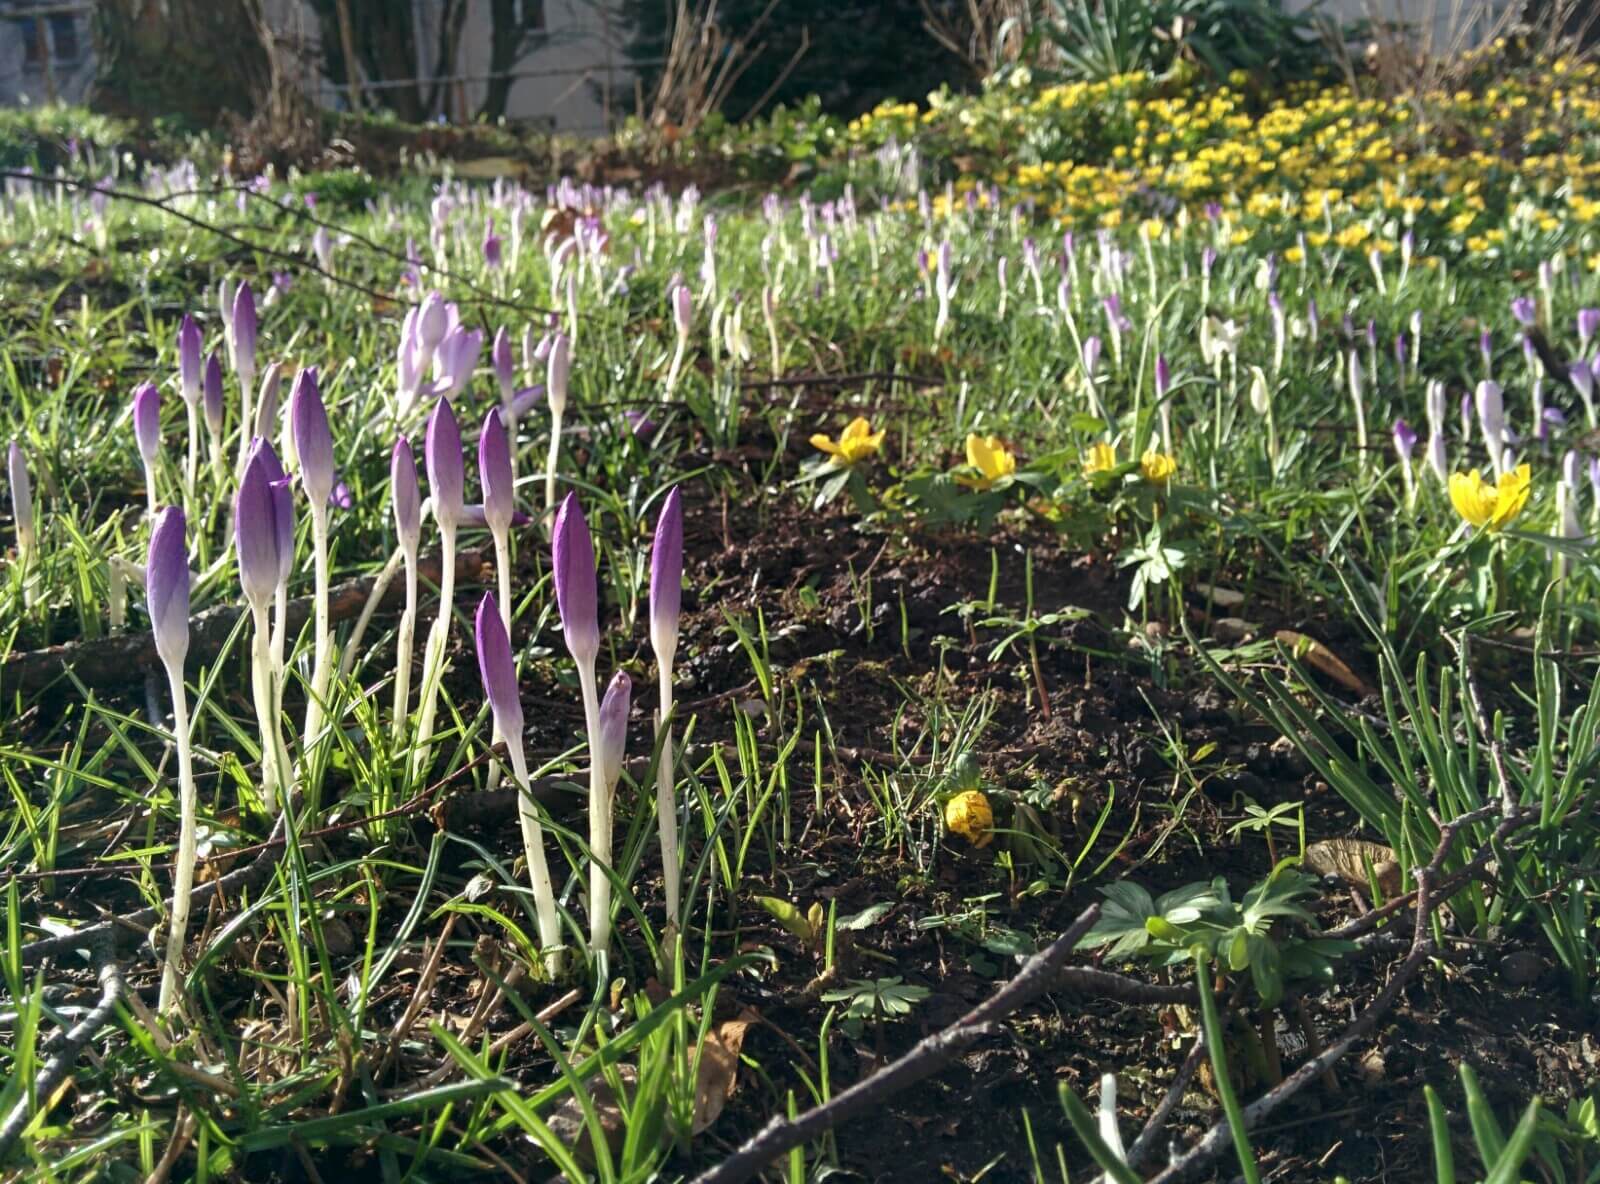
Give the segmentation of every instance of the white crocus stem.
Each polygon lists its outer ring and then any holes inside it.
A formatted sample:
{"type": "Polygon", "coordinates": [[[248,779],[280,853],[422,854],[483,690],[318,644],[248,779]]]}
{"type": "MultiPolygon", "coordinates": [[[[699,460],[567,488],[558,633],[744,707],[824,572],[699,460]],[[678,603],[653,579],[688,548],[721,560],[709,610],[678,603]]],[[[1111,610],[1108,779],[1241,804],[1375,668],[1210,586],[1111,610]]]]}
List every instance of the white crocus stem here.
{"type": "Polygon", "coordinates": [[[193,887],[197,844],[197,795],[193,772],[188,708],[181,664],[171,662],[166,668],[173,704],[174,731],[179,769],[180,832],[176,859],[173,895],[165,962],[161,981],[158,1009],[163,1014],[168,1013],[174,1005],[181,976],[181,965],[190,913],[190,895],[193,887]]]}
{"type": "Polygon", "coordinates": [[[439,614],[429,634],[425,656],[418,727],[413,745],[415,757],[413,775],[419,779],[426,767],[427,752],[433,733],[442,671],[451,625],[455,576],[455,562],[457,527],[455,522],[440,519],[441,561],[439,614]]]}
{"type": "Polygon", "coordinates": [[[144,470],[147,498],[147,515],[153,521],[158,513],[159,505],[155,479],[155,463],[147,462],[144,466],[144,470]]]}
{"type": "Polygon", "coordinates": [[[266,603],[252,605],[254,624],[252,647],[252,680],[262,757],[263,791],[275,814],[281,805],[279,789],[281,784],[277,766],[278,749],[273,667],[269,610],[266,603]]]}
{"type": "Polygon", "coordinates": [[[188,506],[193,511],[199,460],[199,411],[195,402],[191,402],[185,399],[188,435],[188,446],[184,474],[184,491],[188,506]]]}
{"type": "Polygon", "coordinates": [[[602,767],[600,714],[595,661],[591,657],[577,662],[590,756],[589,785],[589,841],[591,853],[590,878],[590,938],[592,952],[598,954],[608,949],[610,934],[610,882],[607,872],[611,862],[610,796],[602,767]]]}
{"type": "Polygon", "coordinates": [[[550,442],[546,470],[546,511],[554,512],[556,504],[556,488],[564,407],[551,403],[551,415],[550,442]]]}
{"type": "Polygon", "coordinates": [[[223,489],[225,481],[225,462],[223,437],[220,430],[213,430],[208,426],[208,435],[209,451],[213,480],[213,486],[218,492],[223,489]]]}
{"type": "Polygon", "coordinates": [[[1364,473],[1369,463],[1368,450],[1368,438],[1362,384],[1362,377],[1358,353],[1352,349],[1348,356],[1348,382],[1356,419],[1356,439],[1358,451],[1358,466],[1364,473]]]}
{"type": "Polygon", "coordinates": [[[660,709],[657,725],[660,730],[659,753],[656,778],[658,817],[663,863],[666,917],[669,924],[677,924],[679,914],[680,872],[679,868],[674,756],[669,718],[673,708],[672,658],[668,656],[658,660],[660,709]]]}
{"type": "Polygon", "coordinates": [[[403,737],[408,717],[411,667],[416,623],[419,579],[417,548],[407,546],[404,550],[406,602],[398,629],[393,718],[393,735],[397,741],[403,737]]]}
{"type": "Polygon", "coordinates": [[[526,861],[532,886],[541,945],[544,949],[547,970],[553,977],[561,971],[561,929],[554,891],[543,845],[542,829],[536,804],[533,798],[521,736],[507,739],[509,760],[518,789],[518,814],[526,861]]]}
{"type": "Polygon", "coordinates": [[[311,505],[314,570],[314,657],[312,683],[305,719],[304,740],[307,757],[322,726],[325,710],[325,702],[331,681],[332,663],[329,598],[330,581],[328,547],[328,506],[324,503],[311,505]]]}

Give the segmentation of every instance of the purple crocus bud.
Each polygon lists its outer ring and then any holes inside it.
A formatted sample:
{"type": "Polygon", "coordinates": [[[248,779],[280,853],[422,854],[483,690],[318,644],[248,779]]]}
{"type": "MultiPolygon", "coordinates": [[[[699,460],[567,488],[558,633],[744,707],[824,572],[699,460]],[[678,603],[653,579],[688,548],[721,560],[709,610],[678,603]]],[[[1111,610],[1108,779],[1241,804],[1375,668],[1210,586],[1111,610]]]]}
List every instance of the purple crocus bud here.
{"type": "Polygon", "coordinates": [[[438,347],[448,329],[448,316],[443,297],[436,291],[430,291],[423,301],[417,322],[418,337],[426,354],[431,355],[438,347]]]}
{"type": "Polygon", "coordinates": [[[523,730],[523,714],[514,661],[509,639],[494,594],[486,592],[479,604],[475,619],[475,639],[480,675],[497,731],[513,745],[520,744],[523,730]]]}
{"type": "Polygon", "coordinates": [[[1171,385],[1171,372],[1170,365],[1164,355],[1158,355],[1155,366],[1155,396],[1158,401],[1165,399],[1167,393],[1171,385]]]}
{"type": "Polygon", "coordinates": [[[287,483],[269,442],[258,437],[253,443],[235,499],[235,545],[242,588],[247,599],[256,610],[263,611],[275,595],[285,563],[283,552],[286,535],[292,551],[292,505],[287,496],[287,483]]]}
{"type": "Polygon", "coordinates": [[[248,283],[241,283],[234,297],[230,339],[232,346],[233,369],[243,383],[253,383],[255,378],[258,325],[256,307],[252,291],[248,283]]]}
{"type": "Polygon", "coordinates": [[[650,600],[650,629],[651,645],[661,663],[670,665],[678,644],[683,564],[683,516],[680,492],[675,486],[667,496],[657,521],[651,557],[650,600]]]}
{"type": "Polygon", "coordinates": [[[672,291],[671,295],[674,323],[677,335],[681,338],[688,338],[691,329],[693,309],[693,296],[687,285],[680,282],[672,291]]]}
{"type": "Polygon", "coordinates": [[[27,468],[25,455],[17,440],[11,440],[8,451],[8,477],[14,524],[18,544],[21,549],[31,549],[37,537],[31,482],[27,468]]]}
{"type": "Polygon", "coordinates": [[[1098,336],[1092,335],[1084,340],[1082,350],[1082,364],[1086,376],[1092,379],[1096,373],[1103,347],[1102,340],[1098,336]]]}
{"type": "Polygon", "coordinates": [[[1376,349],[1378,342],[1378,333],[1375,319],[1369,318],[1366,326],[1365,333],[1366,339],[1369,349],[1376,349]]]}
{"type": "Polygon", "coordinates": [[[559,509],[552,536],[552,551],[556,597],[567,648],[579,665],[592,665],[597,657],[599,645],[597,606],[597,584],[592,541],[576,492],[569,492],[559,509]]]}
{"type": "Polygon", "coordinates": [[[1320,332],[1320,315],[1316,299],[1312,298],[1307,301],[1307,325],[1309,338],[1313,345],[1318,341],[1320,332]]]}
{"type": "Polygon", "coordinates": [[[486,525],[498,536],[509,530],[514,512],[514,479],[509,441],[500,408],[492,408],[486,417],[480,433],[478,454],[486,525]]]}
{"type": "Polygon", "coordinates": [[[333,444],[325,408],[319,392],[317,369],[313,366],[303,368],[297,375],[293,386],[289,408],[291,436],[302,485],[312,506],[319,507],[327,504],[335,479],[333,444]]]}
{"type": "Polygon", "coordinates": [[[333,244],[329,233],[325,227],[319,226],[314,232],[311,239],[311,247],[320,268],[324,271],[331,271],[333,260],[333,244]]]}
{"type": "Polygon", "coordinates": [[[160,397],[158,389],[152,384],[147,382],[136,387],[133,393],[133,428],[138,449],[146,467],[156,464],[161,448],[160,397]]]}
{"type": "Polygon", "coordinates": [[[1588,477],[1592,493],[1596,498],[1600,500],[1600,456],[1590,457],[1588,468],[1588,477]]]}
{"type": "Polygon", "coordinates": [[[1397,418],[1393,425],[1393,440],[1396,451],[1404,465],[1410,465],[1413,452],[1418,440],[1418,435],[1403,419],[1397,418]]]}
{"type": "Polygon", "coordinates": [[[547,400],[554,416],[564,415],[568,394],[571,364],[571,340],[563,333],[558,332],[553,336],[547,362],[547,400]]]}
{"type": "Polygon", "coordinates": [[[1569,380],[1586,404],[1592,399],[1595,381],[1593,373],[1586,363],[1580,361],[1571,364],[1569,368],[1569,380]]]}
{"type": "Polygon", "coordinates": [[[435,355],[436,392],[446,398],[452,398],[469,385],[483,342],[482,331],[458,325],[451,329],[435,355]]]}
{"type": "Polygon", "coordinates": [[[1201,259],[1202,273],[1205,277],[1209,277],[1218,258],[1218,254],[1214,247],[1208,245],[1203,250],[1201,259]]]}
{"type": "Polygon", "coordinates": [[[192,315],[185,313],[177,337],[181,398],[192,408],[201,397],[202,379],[202,337],[200,329],[192,315]]]}
{"type": "Polygon", "coordinates": [[[1476,408],[1486,447],[1497,472],[1501,469],[1505,435],[1505,427],[1502,388],[1496,382],[1485,380],[1477,385],[1475,395],[1476,408]]]}
{"type": "Polygon", "coordinates": [[[158,514],[150,539],[146,572],[147,602],[158,656],[168,668],[181,668],[187,654],[189,639],[190,574],[188,564],[184,513],[180,507],[168,506],[158,514]]]}
{"type": "Polygon", "coordinates": [[[1395,336],[1393,348],[1397,365],[1403,370],[1409,354],[1409,343],[1405,333],[1401,332],[1395,336]]]}
{"type": "Polygon", "coordinates": [[[202,387],[202,404],[203,414],[209,431],[215,434],[221,434],[224,424],[223,382],[221,361],[218,351],[214,350],[207,356],[202,387]]]}
{"type": "Polygon", "coordinates": [[[1512,314],[1518,323],[1525,327],[1531,327],[1535,324],[1537,311],[1535,302],[1531,297],[1521,296],[1512,299],[1510,306],[1512,314]]]}
{"type": "Polygon", "coordinates": [[[465,479],[462,443],[458,424],[449,400],[441,397],[427,421],[424,451],[434,515],[443,527],[454,528],[463,519],[465,479]]]}
{"type": "Polygon", "coordinates": [[[502,245],[500,237],[494,232],[494,223],[492,218],[486,219],[484,235],[482,242],[482,252],[485,263],[489,268],[494,269],[498,268],[502,260],[502,245]]]}
{"type": "Polygon", "coordinates": [[[492,345],[491,358],[494,374],[499,387],[502,403],[509,405],[516,392],[515,377],[515,365],[511,338],[503,324],[497,331],[492,345]]]}
{"type": "Polygon", "coordinates": [[[1600,330],[1600,308],[1584,308],[1579,310],[1576,315],[1576,322],[1580,343],[1580,350],[1587,350],[1589,344],[1600,330]]]}
{"type": "Polygon", "coordinates": [[[627,723],[631,705],[632,682],[628,675],[620,670],[614,674],[607,687],[600,706],[599,751],[597,755],[604,784],[610,789],[614,789],[620,777],[625,757],[627,723]]]}
{"type": "Polygon", "coordinates": [[[629,427],[631,434],[642,443],[648,443],[653,437],[659,425],[644,412],[633,410],[624,410],[622,414],[629,427]]]}
{"type": "Polygon", "coordinates": [[[402,547],[410,554],[415,554],[420,542],[421,526],[421,498],[413,450],[407,437],[402,435],[397,440],[391,453],[390,474],[390,499],[398,538],[402,547]]]}
{"type": "Polygon", "coordinates": [[[1479,345],[1480,355],[1483,361],[1486,373],[1490,371],[1492,366],[1493,350],[1492,335],[1490,331],[1485,330],[1480,334],[1479,345]]]}

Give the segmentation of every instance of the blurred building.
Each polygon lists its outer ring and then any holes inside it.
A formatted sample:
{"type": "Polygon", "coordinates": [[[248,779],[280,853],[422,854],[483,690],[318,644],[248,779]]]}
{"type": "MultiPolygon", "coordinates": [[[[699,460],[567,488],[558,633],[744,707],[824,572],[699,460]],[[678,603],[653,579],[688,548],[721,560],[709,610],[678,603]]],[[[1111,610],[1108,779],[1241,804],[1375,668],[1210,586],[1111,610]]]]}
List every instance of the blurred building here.
{"type": "MultiPolygon", "coordinates": [[[[474,119],[494,86],[502,87],[505,118],[579,135],[599,135],[608,129],[613,119],[634,109],[634,79],[624,51],[626,33],[615,27],[615,0],[512,0],[498,4],[502,21],[509,11],[517,36],[509,43],[501,31],[497,63],[496,0],[382,0],[410,12],[417,53],[410,78],[358,78],[364,105],[382,106],[384,89],[420,82],[440,96],[433,115],[455,123],[474,119]],[[441,25],[449,14],[458,22],[459,34],[450,62],[440,61],[441,25]]],[[[0,0],[0,104],[85,101],[94,76],[95,64],[90,25],[92,6],[87,0],[0,0]]],[[[325,28],[309,0],[263,0],[267,18],[285,41],[313,62],[320,61],[325,28]]],[[[320,102],[331,107],[349,106],[349,86],[321,78],[307,82],[320,102]]]]}

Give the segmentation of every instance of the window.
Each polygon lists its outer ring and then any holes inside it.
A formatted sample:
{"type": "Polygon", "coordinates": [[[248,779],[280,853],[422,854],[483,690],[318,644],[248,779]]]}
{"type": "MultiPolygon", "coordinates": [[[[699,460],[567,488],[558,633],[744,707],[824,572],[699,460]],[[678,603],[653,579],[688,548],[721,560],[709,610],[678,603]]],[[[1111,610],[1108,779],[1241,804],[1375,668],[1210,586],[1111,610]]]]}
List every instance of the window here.
{"type": "Polygon", "coordinates": [[[75,16],[67,14],[48,16],[43,27],[37,17],[22,17],[17,23],[25,48],[25,62],[28,67],[37,69],[42,66],[45,47],[41,42],[41,33],[47,35],[52,63],[72,63],[79,59],[81,48],[75,16]]]}

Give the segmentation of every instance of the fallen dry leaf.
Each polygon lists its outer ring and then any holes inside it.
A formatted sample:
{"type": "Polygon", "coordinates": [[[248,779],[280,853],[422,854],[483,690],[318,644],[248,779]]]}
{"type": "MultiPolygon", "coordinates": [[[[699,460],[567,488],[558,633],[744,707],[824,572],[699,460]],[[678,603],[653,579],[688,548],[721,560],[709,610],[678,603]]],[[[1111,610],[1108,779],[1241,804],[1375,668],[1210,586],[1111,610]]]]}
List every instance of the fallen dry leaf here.
{"type": "Polygon", "coordinates": [[[1364,697],[1374,692],[1346,663],[1320,642],[1296,631],[1283,629],[1276,632],[1276,639],[1291,651],[1294,656],[1305,661],[1318,671],[1351,692],[1364,697]]]}
{"type": "Polygon", "coordinates": [[[1370,887],[1366,871],[1369,865],[1382,892],[1391,898],[1402,892],[1401,872],[1393,850],[1385,845],[1365,840],[1336,838],[1311,844],[1305,850],[1304,866],[1319,876],[1335,875],[1353,887],[1365,891],[1370,887]]]}
{"type": "Polygon", "coordinates": [[[691,1135],[698,1135],[714,1124],[737,1086],[737,1073],[742,1045],[748,1027],[759,1019],[758,1013],[748,1007],[736,1019],[723,1022],[705,1037],[700,1047],[691,1135]]]}

